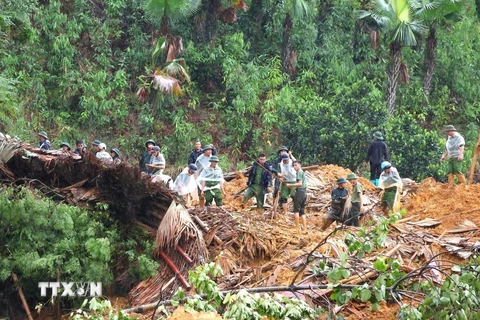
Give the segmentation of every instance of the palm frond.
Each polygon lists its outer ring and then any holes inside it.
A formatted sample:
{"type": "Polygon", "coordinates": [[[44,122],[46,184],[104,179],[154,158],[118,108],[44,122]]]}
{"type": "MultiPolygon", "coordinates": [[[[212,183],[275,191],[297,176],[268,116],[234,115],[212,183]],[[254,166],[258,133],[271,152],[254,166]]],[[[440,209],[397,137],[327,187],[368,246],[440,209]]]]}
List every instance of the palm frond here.
{"type": "Polygon", "coordinates": [[[308,12],[308,7],[307,3],[303,0],[292,0],[293,2],[293,15],[300,18],[305,16],[308,12]]]}
{"type": "Polygon", "coordinates": [[[191,81],[189,76],[187,72],[183,66],[182,67],[181,63],[184,63],[184,59],[176,59],[172,61],[161,71],[170,76],[180,80],[184,80],[188,83],[192,82],[191,81]]]}
{"type": "Polygon", "coordinates": [[[172,20],[176,20],[188,17],[197,12],[201,4],[201,0],[145,0],[144,7],[145,11],[149,17],[156,20],[160,20],[165,16],[172,20]]]}
{"type": "Polygon", "coordinates": [[[166,94],[172,94],[174,93],[174,89],[179,86],[178,82],[180,82],[178,80],[172,77],[166,75],[160,74],[157,74],[153,75],[153,81],[155,88],[156,88],[166,94]]]}

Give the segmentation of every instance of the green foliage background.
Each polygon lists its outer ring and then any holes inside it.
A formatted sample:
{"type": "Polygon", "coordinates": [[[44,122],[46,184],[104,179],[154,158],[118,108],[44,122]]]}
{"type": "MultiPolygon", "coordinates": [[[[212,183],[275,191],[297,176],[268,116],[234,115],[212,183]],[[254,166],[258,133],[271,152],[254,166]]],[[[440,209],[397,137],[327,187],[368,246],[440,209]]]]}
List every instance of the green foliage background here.
{"type": "MultiPolygon", "coordinates": [[[[145,139],[154,137],[161,143],[170,164],[184,166],[193,142],[196,138],[216,145],[230,169],[234,169],[239,161],[250,161],[259,150],[273,154],[279,144],[288,144],[304,163],[318,162],[335,163],[354,169],[361,167],[373,131],[382,131],[391,150],[392,160],[402,175],[417,179],[443,176],[440,158],[445,138],[441,129],[445,124],[454,124],[467,138],[466,168],[476,139],[479,117],[478,84],[480,80],[480,28],[478,2],[466,0],[466,9],[460,21],[437,25],[437,55],[432,94],[427,98],[422,89],[425,36],[420,36],[418,46],[402,49],[403,63],[408,67],[410,83],[399,84],[395,113],[390,116],[386,110],[385,97],[389,39],[380,33],[380,46],[374,50],[370,44],[371,25],[358,19],[358,10],[369,10],[374,5],[372,1],[349,0],[312,2],[306,1],[307,14],[300,19],[292,14],[292,47],[298,57],[294,74],[287,75],[282,68],[284,22],[290,3],[267,0],[247,0],[248,11],[236,10],[238,21],[230,25],[215,18],[206,0],[186,19],[170,19],[170,33],[183,37],[184,51],[182,57],[193,83],[183,85],[183,96],[176,98],[153,91],[145,102],[139,102],[135,95],[141,85],[139,78],[152,72],[152,57],[160,32],[160,20],[146,14],[142,0],[56,0],[50,1],[20,0],[0,0],[0,129],[28,141],[34,141],[36,131],[47,130],[55,148],[62,141],[83,138],[89,141],[98,138],[132,158],[138,157],[145,139]]],[[[232,1],[221,1],[222,9],[232,6],[232,1]]]]}

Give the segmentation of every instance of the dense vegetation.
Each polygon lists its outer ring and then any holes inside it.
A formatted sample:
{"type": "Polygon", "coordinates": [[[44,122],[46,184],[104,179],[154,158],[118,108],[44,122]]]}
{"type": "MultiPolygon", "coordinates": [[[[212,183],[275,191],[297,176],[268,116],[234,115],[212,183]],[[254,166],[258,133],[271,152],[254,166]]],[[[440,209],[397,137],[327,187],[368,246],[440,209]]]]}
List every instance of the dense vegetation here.
{"type": "Polygon", "coordinates": [[[372,132],[379,130],[384,133],[395,163],[402,175],[417,178],[443,176],[438,160],[443,147],[442,127],[451,122],[467,137],[467,166],[479,121],[478,91],[480,60],[480,4],[475,0],[394,1],[392,6],[383,1],[348,0],[315,2],[304,0],[273,1],[269,0],[184,0],[180,1],[106,0],[58,0],[46,1],[24,0],[1,0],[0,13],[0,129],[31,142],[39,130],[48,130],[55,147],[63,140],[99,138],[133,156],[138,154],[145,138],[156,137],[162,144],[169,163],[183,166],[194,139],[215,143],[223,155],[223,160],[249,160],[260,150],[274,153],[279,144],[288,144],[303,161],[335,163],[355,169],[362,163],[372,132]],[[411,13],[394,9],[406,4],[411,13]]]}
{"type": "Polygon", "coordinates": [[[47,303],[48,298],[39,298],[38,282],[62,281],[102,282],[105,291],[112,287],[121,293],[140,280],[155,274],[158,267],[152,256],[154,243],[143,229],[125,226],[113,221],[105,212],[94,212],[63,204],[58,204],[24,188],[0,188],[0,272],[0,310],[4,311],[9,310],[8,306],[14,306],[18,301],[15,289],[11,282],[11,274],[16,273],[28,301],[47,303]],[[121,281],[114,278],[125,272],[121,281]]]}

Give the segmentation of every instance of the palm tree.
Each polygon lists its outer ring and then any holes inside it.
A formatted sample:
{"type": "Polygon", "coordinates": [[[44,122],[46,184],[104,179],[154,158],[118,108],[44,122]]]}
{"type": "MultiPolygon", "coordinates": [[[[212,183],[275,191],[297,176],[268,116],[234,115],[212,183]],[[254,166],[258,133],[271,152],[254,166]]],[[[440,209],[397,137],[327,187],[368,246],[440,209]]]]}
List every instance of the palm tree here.
{"type": "Polygon", "coordinates": [[[379,29],[382,32],[387,36],[387,43],[389,43],[390,61],[387,71],[387,90],[386,94],[387,106],[389,113],[393,114],[395,110],[395,104],[397,87],[401,68],[402,47],[409,46],[413,46],[417,44],[416,34],[421,34],[425,32],[426,28],[417,18],[412,10],[412,4],[413,0],[376,0],[375,9],[373,12],[365,11],[360,11],[360,19],[370,18],[379,29]]]}
{"type": "Polygon", "coordinates": [[[283,35],[282,58],[282,67],[283,71],[291,75],[295,72],[295,68],[293,64],[296,60],[297,54],[292,48],[292,33],[293,23],[292,18],[302,18],[308,13],[308,9],[307,4],[304,0],[288,0],[284,2],[284,10],[286,11],[285,18],[283,24],[283,35]]]}
{"type": "Polygon", "coordinates": [[[153,19],[157,21],[161,19],[160,35],[165,36],[170,35],[170,24],[175,21],[180,19],[187,18],[196,12],[201,4],[201,0],[147,0],[144,8],[147,14],[153,19]]]}
{"type": "Polygon", "coordinates": [[[426,39],[426,43],[423,69],[424,73],[423,78],[423,89],[426,96],[428,97],[432,90],[432,82],[436,64],[436,56],[437,40],[436,31],[439,26],[444,26],[453,22],[459,21],[463,17],[463,12],[466,8],[464,0],[422,0],[414,4],[416,13],[416,15],[420,16],[428,27],[428,35],[426,39]]]}

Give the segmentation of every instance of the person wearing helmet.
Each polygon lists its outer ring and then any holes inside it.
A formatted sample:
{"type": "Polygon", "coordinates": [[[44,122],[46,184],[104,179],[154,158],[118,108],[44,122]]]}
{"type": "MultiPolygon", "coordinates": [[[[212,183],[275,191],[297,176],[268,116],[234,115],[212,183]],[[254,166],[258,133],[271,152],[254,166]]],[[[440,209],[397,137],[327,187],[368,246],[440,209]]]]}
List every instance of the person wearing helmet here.
{"type": "Polygon", "coordinates": [[[306,220],[305,209],[307,197],[306,190],[307,192],[307,180],[305,176],[304,172],[301,168],[301,162],[296,159],[293,163],[294,168],[296,171],[296,182],[292,184],[287,184],[287,187],[296,187],[294,202],[294,210],[293,208],[295,219],[295,224],[297,229],[299,229],[299,222],[300,216],[302,219],[302,224],[305,232],[307,229],[307,224],[306,220]]]}
{"type": "MultiPolygon", "coordinates": [[[[278,168],[278,172],[279,184],[281,181],[281,186],[279,189],[279,203],[282,208],[284,213],[284,217],[288,216],[287,215],[287,203],[289,198],[295,199],[295,193],[296,189],[293,187],[288,187],[287,184],[292,184],[296,182],[297,173],[293,165],[293,161],[297,161],[292,159],[293,156],[287,153],[283,153],[281,157],[283,159],[279,164],[278,168]]],[[[276,206],[274,202],[274,213],[276,210],[276,206]]]]}
{"type": "Polygon", "coordinates": [[[51,148],[50,141],[48,140],[48,136],[46,132],[42,131],[38,133],[39,139],[38,147],[41,149],[48,150],[52,149],[51,148]]]}
{"type": "Polygon", "coordinates": [[[95,154],[99,152],[100,150],[99,145],[100,147],[101,141],[97,140],[94,140],[91,144],[91,152],[95,154]]]}
{"type": "Polygon", "coordinates": [[[382,172],[379,179],[379,187],[384,190],[384,192],[381,201],[381,206],[384,213],[387,214],[390,210],[395,211],[399,209],[401,191],[403,187],[403,184],[397,169],[388,161],[384,161],[381,165],[382,172]]]}
{"type": "Polygon", "coordinates": [[[367,151],[367,156],[366,160],[370,165],[370,180],[374,185],[378,186],[379,182],[379,177],[381,173],[381,170],[380,166],[382,162],[388,160],[388,152],[387,147],[383,140],[382,132],[378,131],[373,134],[373,140],[370,144],[367,151]]]}
{"type": "Polygon", "coordinates": [[[112,148],[110,154],[111,155],[113,162],[114,165],[117,165],[121,163],[120,154],[120,153],[119,149],[115,148],[112,148]]]}
{"type": "MultiPolygon", "coordinates": [[[[196,140],[194,147],[194,148],[191,152],[188,159],[188,164],[195,164],[199,156],[204,153],[204,149],[202,149],[202,146],[200,140],[196,140]]],[[[216,155],[216,149],[212,144],[212,154],[210,155],[216,155]]]]}
{"type": "MultiPolygon", "coordinates": [[[[287,146],[281,146],[278,151],[278,156],[274,161],[272,165],[272,169],[274,169],[278,172],[280,164],[282,161],[282,155],[284,154],[288,154],[291,160],[294,161],[296,160],[291,151],[289,151],[287,146]]],[[[273,195],[273,198],[276,199],[280,188],[280,181],[279,179],[275,179],[273,195]]]]}
{"type": "Polygon", "coordinates": [[[223,207],[223,199],[222,195],[226,197],[226,192],[224,188],[224,182],[223,173],[222,169],[218,166],[219,158],[216,156],[211,156],[209,160],[210,164],[209,166],[205,167],[198,178],[197,183],[201,184],[200,185],[200,195],[205,198],[205,206],[210,206],[215,199],[215,204],[219,207],[223,207]]]}
{"type": "Polygon", "coordinates": [[[359,218],[363,211],[363,196],[362,198],[363,191],[363,187],[359,181],[358,183],[358,177],[353,173],[349,173],[346,178],[348,182],[349,181],[352,186],[351,201],[351,206],[348,218],[344,223],[348,226],[352,226],[359,227],[359,218]]]}
{"type": "Polygon", "coordinates": [[[182,171],[177,177],[174,182],[172,188],[178,195],[188,197],[189,194],[195,190],[196,186],[195,179],[194,175],[197,170],[197,168],[195,164],[192,163],[185,167],[182,171]]]}
{"type": "Polygon", "coordinates": [[[150,162],[145,166],[152,172],[152,175],[162,175],[166,165],[165,157],[164,156],[161,152],[161,150],[159,146],[154,146],[151,150],[150,162]]]}
{"type": "Polygon", "coordinates": [[[112,158],[108,152],[106,152],[106,144],[104,143],[100,143],[98,146],[98,147],[100,151],[96,153],[96,157],[103,162],[112,162],[112,158]]]}
{"type": "Polygon", "coordinates": [[[71,150],[71,148],[68,142],[62,142],[60,145],[60,150],[63,150],[65,152],[70,152],[71,150]]]}
{"type": "Polygon", "coordinates": [[[214,154],[214,149],[215,149],[213,145],[210,144],[205,146],[202,150],[202,154],[199,155],[195,162],[195,166],[196,165],[198,169],[197,174],[199,175],[203,169],[209,166],[210,164],[210,159],[214,154]]]}
{"type": "Polygon", "coordinates": [[[446,149],[445,153],[441,156],[441,161],[447,161],[447,165],[448,183],[450,186],[454,186],[454,175],[456,176],[460,184],[465,184],[465,178],[462,173],[463,153],[464,155],[465,142],[464,138],[459,134],[453,125],[447,125],[444,130],[448,136],[446,143],[446,149]]]}
{"type": "Polygon", "coordinates": [[[344,211],[347,200],[349,196],[349,192],[346,187],[347,181],[344,177],[339,177],[336,182],[337,184],[337,188],[333,189],[331,195],[332,200],[330,209],[322,218],[321,230],[324,231],[335,221],[343,223],[344,219],[344,211]]]}
{"type": "Polygon", "coordinates": [[[145,149],[142,154],[139,162],[139,166],[141,171],[147,174],[151,174],[152,173],[146,165],[150,163],[151,152],[152,148],[156,145],[155,141],[151,139],[150,139],[145,142],[145,149]]]}

